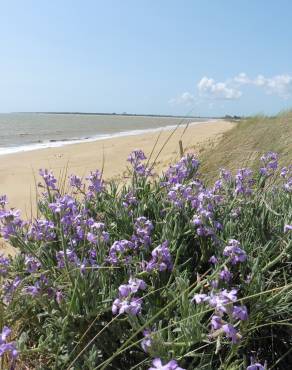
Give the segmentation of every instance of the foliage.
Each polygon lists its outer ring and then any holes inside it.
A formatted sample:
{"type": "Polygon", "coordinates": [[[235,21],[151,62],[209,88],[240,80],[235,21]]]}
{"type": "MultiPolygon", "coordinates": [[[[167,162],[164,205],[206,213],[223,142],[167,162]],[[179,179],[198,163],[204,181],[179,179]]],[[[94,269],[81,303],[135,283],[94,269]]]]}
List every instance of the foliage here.
{"type": "Polygon", "coordinates": [[[70,194],[65,194],[50,170],[39,171],[44,180],[43,193],[38,205],[41,217],[30,222],[22,221],[18,210],[8,210],[6,196],[0,198],[1,234],[19,249],[19,254],[9,260],[3,256],[0,260],[1,292],[1,327],[0,357],[13,368],[46,369],[245,369],[286,369],[291,362],[292,273],[291,269],[292,235],[292,166],[279,170],[277,154],[271,152],[262,157],[260,172],[241,168],[234,177],[227,170],[221,170],[220,177],[210,189],[200,180],[198,159],[192,154],[186,155],[160,178],[154,177],[146,166],[144,153],[136,150],[127,158],[131,166],[131,177],[126,185],[104,182],[99,171],[92,172],[86,180],[70,175],[70,194]]]}

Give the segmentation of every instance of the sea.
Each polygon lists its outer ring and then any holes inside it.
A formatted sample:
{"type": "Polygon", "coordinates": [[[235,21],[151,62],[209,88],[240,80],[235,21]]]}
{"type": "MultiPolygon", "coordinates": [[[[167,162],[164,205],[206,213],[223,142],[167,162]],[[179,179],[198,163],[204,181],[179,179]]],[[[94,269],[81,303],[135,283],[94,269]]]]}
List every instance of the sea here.
{"type": "Polygon", "coordinates": [[[143,133],[170,129],[180,125],[185,126],[191,123],[193,124],[210,121],[210,119],[202,118],[168,117],[156,116],[105,114],[80,114],[24,113],[9,113],[5,114],[0,114],[0,155],[20,152],[52,147],[59,147],[65,145],[90,141],[104,140],[110,138],[123,136],[143,134],[143,133]]]}

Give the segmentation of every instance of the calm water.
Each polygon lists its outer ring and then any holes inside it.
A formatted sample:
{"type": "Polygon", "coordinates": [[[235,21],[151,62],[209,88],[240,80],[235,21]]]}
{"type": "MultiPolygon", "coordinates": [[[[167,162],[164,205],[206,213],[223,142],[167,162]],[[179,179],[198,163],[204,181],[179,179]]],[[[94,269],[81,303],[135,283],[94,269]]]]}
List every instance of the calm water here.
{"type": "Polygon", "coordinates": [[[179,123],[186,124],[190,122],[203,121],[208,121],[203,119],[186,119],[170,117],[123,116],[113,115],[51,114],[0,114],[0,154],[5,154],[20,151],[37,149],[47,147],[59,146],[76,142],[98,140],[112,137],[135,134],[146,131],[175,126],[179,123]]]}

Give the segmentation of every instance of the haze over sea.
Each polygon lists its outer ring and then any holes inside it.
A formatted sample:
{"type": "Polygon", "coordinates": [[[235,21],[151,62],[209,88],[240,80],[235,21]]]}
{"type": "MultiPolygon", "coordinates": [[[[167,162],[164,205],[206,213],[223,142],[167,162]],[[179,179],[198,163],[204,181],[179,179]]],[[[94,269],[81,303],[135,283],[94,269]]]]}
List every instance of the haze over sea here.
{"type": "Polygon", "coordinates": [[[140,134],[144,132],[170,128],[180,124],[185,125],[191,122],[199,122],[208,121],[207,119],[197,118],[165,117],[150,116],[112,115],[74,114],[28,113],[11,113],[9,114],[0,114],[0,155],[44,148],[61,146],[74,143],[106,139],[112,137],[140,134]]]}

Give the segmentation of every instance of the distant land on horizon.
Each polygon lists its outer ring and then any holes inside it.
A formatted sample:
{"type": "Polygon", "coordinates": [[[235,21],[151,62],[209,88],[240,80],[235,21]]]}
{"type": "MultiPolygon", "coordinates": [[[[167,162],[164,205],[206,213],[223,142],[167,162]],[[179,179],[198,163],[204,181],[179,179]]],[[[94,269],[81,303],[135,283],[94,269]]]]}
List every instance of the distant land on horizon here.
{"type": "Polygon", "coordinates": [[[41,112],[36,111],[36,112],[31,111],[33,112],[13,112],[11,113],[22,114],[38,114],[71,115],[88,115],[109,116],[128,116],[155,117],[177,118],[183,118],[185,119],[190,118],[201,119],[199,118],[206,119],[231,118],[232,119],[240,119],[241,117],[236,115],[214,116],[190,116],[178,115],[156,114],[145,114],[125,113],[127,112],[122,113],[118,113],[112,112],[113,113],[95,112],[65,112],[67,111],[61,112],[47,112],[45,111],[41,112]]]}

